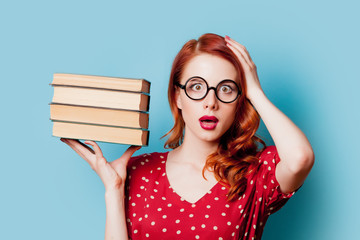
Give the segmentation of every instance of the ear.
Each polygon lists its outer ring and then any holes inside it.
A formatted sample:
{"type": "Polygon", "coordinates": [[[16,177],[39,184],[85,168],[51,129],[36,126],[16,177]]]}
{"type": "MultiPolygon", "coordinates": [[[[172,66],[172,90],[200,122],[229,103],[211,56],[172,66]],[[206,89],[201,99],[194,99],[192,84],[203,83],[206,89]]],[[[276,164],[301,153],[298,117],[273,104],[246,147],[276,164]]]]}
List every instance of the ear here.
{"type": "Polygon", "coordinates": [[[181,111],[182,107],[180,96],[180,89],[181,88],[177,87],[175,89],[175,101],[178,108],[179,109],[180,109],[181,111]]]}

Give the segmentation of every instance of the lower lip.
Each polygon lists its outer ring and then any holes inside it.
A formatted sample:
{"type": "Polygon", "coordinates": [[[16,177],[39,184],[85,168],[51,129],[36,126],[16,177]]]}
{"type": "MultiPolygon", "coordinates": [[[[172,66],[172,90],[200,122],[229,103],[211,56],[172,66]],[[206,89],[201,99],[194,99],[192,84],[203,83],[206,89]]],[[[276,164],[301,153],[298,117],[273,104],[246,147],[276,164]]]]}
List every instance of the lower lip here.
{"type": "Polygon", "coordinates": [[[206,122],[200,121],[200,125],[203,129],[207,130],[211,130],[215,129],[218,123],[219,122],[206,122]]]}

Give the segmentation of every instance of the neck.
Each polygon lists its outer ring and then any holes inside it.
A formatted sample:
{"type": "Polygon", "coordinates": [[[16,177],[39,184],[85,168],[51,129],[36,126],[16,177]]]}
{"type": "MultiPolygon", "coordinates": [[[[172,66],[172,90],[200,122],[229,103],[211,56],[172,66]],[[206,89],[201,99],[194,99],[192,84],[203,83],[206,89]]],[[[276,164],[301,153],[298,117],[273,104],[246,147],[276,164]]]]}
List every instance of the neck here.
{"type": "Polygon", "coordinates": [[[182,142],[181,146],[176,149],[178,153],[182,160],[183,161],[197,165],[202,167],[205,165],[207,157],[212,153],[216,151],[218,147],[218,141],[211,142],[209,141],[205,141],[195,137],[191,134],[185,134],[183,144],[182,142]]]}

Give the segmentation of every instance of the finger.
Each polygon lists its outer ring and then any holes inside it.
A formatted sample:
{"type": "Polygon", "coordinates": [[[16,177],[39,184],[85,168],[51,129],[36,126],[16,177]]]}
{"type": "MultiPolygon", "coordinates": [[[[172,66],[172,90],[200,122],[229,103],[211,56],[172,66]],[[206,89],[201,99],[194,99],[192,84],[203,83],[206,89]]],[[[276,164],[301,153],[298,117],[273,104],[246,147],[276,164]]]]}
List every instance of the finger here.
{"type": "Polygon", "coordinates": [[[93,147],[96,157],[103,157],[103,154],[100,148],[96,142],[92,141],[86,141],[83,143],[91,145],[93,147]]]}
{"type": "Polygon", "coordinates": [[[121,157],[113,161],[113,163],[115,167],[119,165],[120,164],[124,164],[126,166],[131,157],[135,152],[141,148],[141,146],[130,146],[124,153],[121,157]]]}
{"type": "Polygon", "coordinates": [[[249,67],[249,63],[246,60],[241,52],[236,50],[236,48],[229,44],[226,45],[232,50],[239,60],[241,64],[244,68],[247,67],[249,67]]]}
{"type": "Polygon", "coordinates": [[[93,149],[89,150],[89,147],[86,146],[86,147],[77,140],[71,139],[60,139],[69,146],[84,159],[88,161],[89,155],[92,154],[93,154],[93,149]]]}
{"type": "Polygon", "coordinates": [[[238,51],[240,51],[249,65],[253,64],[253,62],[247,49],[246,48],[246,47],[234,40],[229,37],[225,38],[227,43],[232,46],[238,51]]]}

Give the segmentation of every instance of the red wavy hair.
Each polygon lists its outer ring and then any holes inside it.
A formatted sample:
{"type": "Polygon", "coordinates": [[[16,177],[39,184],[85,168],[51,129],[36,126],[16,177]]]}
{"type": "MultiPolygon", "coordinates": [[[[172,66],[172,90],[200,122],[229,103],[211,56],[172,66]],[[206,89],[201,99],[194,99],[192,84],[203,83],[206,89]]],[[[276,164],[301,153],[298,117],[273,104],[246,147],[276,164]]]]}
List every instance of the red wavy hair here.
{"type": "MultiPolygon", "coordinates": [[[[203,177],[205,178],[204,172],[207,169],[214,172],[216,179],[228,187],[228,200],[234,200],[246,190],[246,178],[258,165],[257,153],[263,149],[266,145],[260,138],[255,135],[260,123],[260,118],[257,112],[246,98],[245,94],[242,94],[238,100],[235,115],[235,120],[231,126],[220,139],[219,145],[216,152],[209,155],[203,170],[203,177]],[[261,143],[262,149],[259,149],[261,143]]],[[[246,83],[242,66],[233,52],[226,45],[225,39],[221,36],[212,33],[208,33],[201,36],[198,40],[192,39],[185,44],[175,58],[171,71],[168,90],[168,97],[171,110],[175,121],[173,127],[164,137],[169,135],[164,147],[173,149],[181,145],[184,137],[184,130],[185,124],[182,115],[181,110],[177,108],[175,99],[176,87],[175,83],[180,81],[183,72],[188,62],[195,56],[205,53],[215,55],[229,61],[236,68],[237,74],[237,82],[240,86],[242,93],[246,93],[246,83]]]]}

